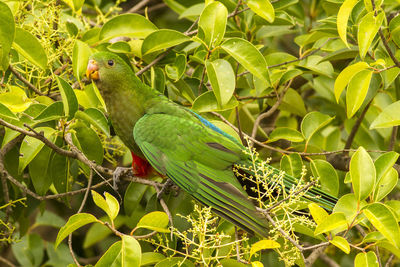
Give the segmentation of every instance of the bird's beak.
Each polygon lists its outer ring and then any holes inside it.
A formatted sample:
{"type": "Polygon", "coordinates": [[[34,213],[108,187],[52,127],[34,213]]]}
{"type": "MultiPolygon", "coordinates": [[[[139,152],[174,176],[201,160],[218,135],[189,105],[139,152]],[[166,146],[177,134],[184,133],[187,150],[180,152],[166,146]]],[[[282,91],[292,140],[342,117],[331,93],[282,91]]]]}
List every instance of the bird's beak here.
{"type": "Polygon", "coordinates": [[[86,72],[86,77],[90,80],[98,80],[99,78],[98,70],[99,70],[98,66],[96,61],[92,59],[93,60],[89,60],[86,72]]]}

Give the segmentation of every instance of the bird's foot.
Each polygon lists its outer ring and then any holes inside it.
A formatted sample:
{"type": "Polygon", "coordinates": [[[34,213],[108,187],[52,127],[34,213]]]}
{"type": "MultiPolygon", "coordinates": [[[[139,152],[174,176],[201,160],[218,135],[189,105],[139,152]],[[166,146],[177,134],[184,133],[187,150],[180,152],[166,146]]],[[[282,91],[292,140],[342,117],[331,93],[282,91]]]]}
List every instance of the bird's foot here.
{"type": "Polygon", "coordinates": [[[157,198],[159,201],[164,193],[169,193],[170,189],[174,184],[172,180],[171,179],[167,179],[167,180],[163,185],[161,189],[157,194],[157,198]]]}
{"type": "Polygon", "coordinates": [[[118,187],[117,183],[118,184],[120,180],[120,177],[125,176],[130,173],[132,173],[132,168],[121,167],[117,167],[114,172],[113,175],[113,187],[115,191],[116,189],[117,191],[118,187]]]}

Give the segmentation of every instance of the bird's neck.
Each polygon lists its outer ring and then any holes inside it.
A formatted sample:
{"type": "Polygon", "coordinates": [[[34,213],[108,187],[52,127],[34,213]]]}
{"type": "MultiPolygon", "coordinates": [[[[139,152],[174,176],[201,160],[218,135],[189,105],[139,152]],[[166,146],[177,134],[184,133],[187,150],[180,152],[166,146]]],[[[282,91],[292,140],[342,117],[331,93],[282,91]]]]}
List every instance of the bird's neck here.
{"type": "Polygon", "coordinates": [[[136,154],[141,155],[140,150],[134,142],[133,133],[133,129],[136,123],[145,113],[145,106],[150,100],[157,96],[157,92],[153,89],[144,84],[136,77],[128,77],[123,81],[119,82],[118,84],[112,83],[98,83],[97,85],[106,105],[108,114],[109,114],[112,124],[116,133],[130,150],[136,154]]]}

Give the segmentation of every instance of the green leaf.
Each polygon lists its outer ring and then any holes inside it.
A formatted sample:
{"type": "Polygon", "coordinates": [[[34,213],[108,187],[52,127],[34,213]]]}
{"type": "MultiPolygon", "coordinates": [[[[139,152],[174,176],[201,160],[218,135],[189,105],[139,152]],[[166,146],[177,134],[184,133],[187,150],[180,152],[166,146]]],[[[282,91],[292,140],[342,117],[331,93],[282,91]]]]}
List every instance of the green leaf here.
{"type": "Polygon", "coordinates": [[[47,56],[45,51],[38,39],[29,32],[19,28],[15,28],[15,37],[14,41],[13,46],[21,55],[32,63],[44,70],[47,68],[47,56]]]}
{"type": "Polygon", "coordinates": [[[53,103],[47,107],[37,116],[33,119],[37,122],[45,122],[55,120],[57,120],[64,116],[64,112],[63,103],[60,101],[58,101],[53,103]]]}
{"type": "Polygon", "coordinates": [[[385,197],[385,196],[391,192],[396,185],[398,180],[398,175],[397,171],[392,167],[396,162],[399,156],[399,154],[393,151],[392,152],[388,152],[378,157],[375,162],[376,174],[376,183],[373,196],[374,201],[379,201],[385,197]]]}
{"type": "Polygon", "coordinates": [[[247,2],[247,6],[254,12],[266,20],[271,23],[273,23],[275,18],[275,13],[274,8],[270,2],[269,0],[248,0],[247,2]]]}
{"type": "Polygon", "coordinates": [[[151,265],[153,266],[157,263],[165,259],[166,257],[163,255],[159,253],[155,252],[145,252],[142,254],[141,265],[142,266],[151,265]]]}
{"type": "Polygon", "coordinates": [[[336,171],[330,163],[324,160],[321,160],[318,159],[311,161],[311,169],[314,177],[319,177],[319,180],[321,184],[321,189],[326,192],[334,196],[337,196],[339,192],[339,179],[338,175],[336,171]]]}
{"type": "Polygon", "coordinates": [[[130,44],[124,41],[120,41],[113,43],[108,46],[107,47],[108,50],[115,53],[131,53],[131,48],[130,44]]]}
{"type": "Polygon", "coordinates": [[[70,184],[68,180],[69,176],[69,158],[66,157],[56,153],[54,153],[51,160],[50,159],[49,173],[54,186],[58,193],[64,193],[70,190],[70,184]]]}
{"type": "Polygon", "coordinates": [[[360,56],[363,60],[369,48],[381,25],[383,21],[385,14],[384,12],[380,12],[376,17],[375,15],[375,11],[371,11],[362,18],[358,28],[357,39],[358,43],[360,56]]]}
{"type": "Polygon", "coordinates": [[[236,78],[232,67],[228,61],[222,59],[218,59],[213,61],[206,61],[207,74],[211,84],[213,91],[215,95],[220,108],[224,107],[229,101],[231,99],[235,89],[235,82],[236,78]]]}
{"type": "Polygon", "coordinates": [[[345,214],[346,218],[348,224],[352,223],[359,210],[365,205],[365,202],[358,203],[358,200],[354,194],[355,193],[351,193],[343,196],[339,199],[335,206],[333,210],[334,213],[340,212],[345,214]]]}
{"type": "Polygon", "coordinates": [[[7,4],[3,2],[0,2],[0,68],[4,70],[8,69],[8,55],[11,49],[12,44],[15,36],[15,26],[13,14],[7,4]]]}
{"type": "MultiPolygon", "coordinates": [[[[191,261],[186,258],[180,257],[173,257],[171,258],[167,258],[157,263],[154,267],[195,267],[195,266],[191,261]]],[[[233,267],[235,266],[229,265],[233,267]]],[[[237,262],[236,259],[235,261],[237,262]]]]}
{"type": "Polygon", "coordinates": [[[143,228],[163,233],[168,233],[171,231],[165,227],[169,226],[168,225],[169,221],[168,215],[165,212],[155,211],[147,214],[141,218],[136,227],[137,228],[143,228]]]}
{"type": "Polygon", "coordinates": [[[318,225],[322,223],[329,215],[326,211],[315,203],[310,203],[308,206],[310,212],[312,217],[316,223],[318,225]]]}
{"type": "Polygon", "coordinates": [[[64,106],[64,110],[65,114],[68,118],[68,119],[72,119],[74,117],[75,113],[78,109],[78,102],[75,94],[72,88],[65,80],[58,76],[57,77],[57,81],[62,100],[62,102],[64,106]]]}
{"type": "Polygon", "coordinates": [[[162,30],[157,30],[148,35],[144,40],[142,44],[141,51],[142,55],[148,54],[157,51],[178,45],[185,42],[190,41],[190,38],[180,32],[174,30],[164,29],[160,29],[162,30]]]}
{"type": "Polygon", "coordinates": [[[301,131],[304,136],[308,142],[311,138],[316,132],[324,127],[331,122],[334,118],[316,111],[315,111],[308,113],[303,119],[301,123],[301,131]]]}
{"type": "Polygon", "coordinates": [[[339,35],[343,42],[349,47],[348,43],[347,42],[347,26],[349,17],[355,5],[357,4],[359,0],[345,0],[341,6],[338,12],[337,17],[337,27],[339,35]]]}
{"type": "Polygon", "coordinates": [[[186,56],[183,54],[179,54],[175,59],[175,60],[174,64],[169,64],[165,66],[165,70],[168,77],[176,82],[181,78],[184,73],[186,69],[186,56]]]}
{"type": "Polygon", "coordinates": [[[226,107],[220,108],[218,107],[218,103],[214,93],[211,91],[207,91],[195,99],[192,108],[194,110],[197,112],[202,112],[219,111],[231,109],[235,108],[238,104],[236,98],[232,97],[229,101],[225,106],[226,107]]]}
{"type": "MultiPolygon", "coordinates": [[[[21,173],[25,168],[35,157],[40,151],[43,148],[44,144],[43,142],[36,138],[28,136],[25,136],[25,137],[22,142],[20,149],[20,154],[18,172],[21,173]]],[[[51,141],[55,140],[55,135],[53,134],[57,131],[55,129],[48,127],[39,127],[34,130],[38,132],[43,132],[44,136],[51,141]]]]}
{"type": "Polygon", "coordinates": [[[286,93],[283,99],[279,108],[281,110],[288,111],[293,114],[301,116],[305,116],[307,112],[305,106],[302,96],[295,90],[291,88],[289,88],[286,93]]]}
{"type": "Polygon", "coordinates": [[[372,251],[370,251],[366,253],[365,252],[361,252],[356,255],[354,262],[354,267],[379,267],[378,261],[376,256],[374,252],[372,251]]]}
{"type": "Polygon", "coordinates": [[[55,243],[55,247],[57,247],[60,243],[62,241],[70,234],[79,228],[90,223],[97,222],[97,218],[90,214],[86,213],[79,213],[71,216],[67,222],[60,230],[58,233],[55,243]]]}
{"type": "Polygon", "coordinates": [[[33,266],[31,267],[41,266],[44,256],[44,240],[36,233],[32,233],[34,234],[29,234],[24,236],[19,242],[15,242],[12,246],[12,251],[18,262],[23,266],[33,266]]]}
{"type": "Polygon", "coordinates": [[[110,128],[108,124],[108,122],[104,114],[99,109],[93,108],[88,108],[83,111],[79,111],[79,109],[75,114],[75,118],[79,118],[84,120],[91,124],[101,131],[106,134],[107,137],[110,137],[110,128]]]}
{"type": "Polygon", "coordinates": [[[246,40],[239,38],[230,38],[225,41],[221,46],[222,48],[252,74],[266,82],[270,83],[269,74],[267,64],[265,59],[258,49],[251,43],[246,40]]]}
{"type": "Polygon", "coordinates": [[[37,216],[34,224],[33,227],[42,226],[51,226],[56,228],[60,228],[65,224],[65,220],[58,215],[53,212],[49,211],[50,210],[46,210],[42,213],[39,213],[37,216]]]}
{"type": "Polygon", "coordinates": [[[120,257],[122,245],[122,241],[117,241],[119,242],[116,242],[110,247],[108,249],[99,260],[96,264],[95,267],[108,267],[112,266],[113,267],[121,266],[123,265],[119,265],[121,260],[120,257]]]}
{"type": "Polygon", "coordinates": [[[397,45],[398,46],[400,46],[400,16],[396,16],[391,20],[389,24],[389,28],[391,33],[391,38],[392,36],[393,40],[397,45]]]}
{"type": "Polygon", "coordinates": [[[391,127],[395,126],[400,125],[400,113],[398,112],[400,109],[400,101],[396,101],[383,109],[383,110],[374,120],[370,125],[370,129],[383,128],[391,127]]]}
{"type": "Polygon", "coordinates": [[[376,172],[374,164],[370,156],[363,147],[359,147],[357,151],[353,155],[350,162],[350,173],[352,181],[352,185],[355,195],[359,201],[366,199],[373,189],[375,184],[376,176],[376,172]]]}
{"type": "Polygon", "coordinates": [[[75,145],[84,153],[89,160],[94,160],[98,164],[102,164],[104,156],[103,146],[99,137],[96,132],[92,129],[83,124],[79,124],[75,129],[76,131],[75,136],[76,134],[76,140],[73,140],[75,145]]]}
{"type": "Polygon", "coordinates": [[[350,252],[350,246],[347,240],[344,238],[340,236],[336,236],[331,240],[329,242],[337,247],[347,254],[351,253],[350,252]]]}
{"type": "Polygon", "coordinates": [[[347,226],[346,216],[342,213],[332,213],[321,222],[316,228],[314,232],[316,236],[320,234],[328,232],[334,230],[338,228],[343,228],[341,227],[347,226]]]}
{"type": "Polygon", "coordinates": [[[74,75],[77,79],[79,82],[85,73],[90,55],[92,54],[91,49],[88,44],[79,40],[76,40],[73,49],[72,58],[72,62],[73,66],[72,67],[74,75]]]}
{"type": "Polygon", "coordinates": [[[373,203],[363,208],[363,212],[368,219],[375,228],[388,239],[389,242],[393,244],[396,248],[400,248],[400,229],[396,219],[395,215],[389,207],[382,203],[373,203]]]}
{"type": "Polygon", "coordinates": [[[257,252],[261,250],[268,249],[280,248],[281,246],[280,244],[273,240],[260,240],[252,245],[250,251],[250,258],[257,252]]]}
{"type": "Polygon", "coordinates": [[[0,94],[0,102],[13,112],[22,112],[26,110],[32,103],[32,100],[28,98],[24,90],[21,88],[17,86],[9,86],[9,90],[8,92],[4,92],[0,94]]]}
{"type": "Polygon", "coordinates": [[[0,104],[0,117],[2,118],[6,118],[11,119],[18,120],[18,118],[8,107],[1,103],[0,104]]]}
{"type": "Polygon", "coordinates": [[[280,165],[280,169],[284,171],[288,174],[296,178],[300,178],[303,169],[303,165],[301,156],[297,153],[292,153],[288,155],[284,155],[281,159],[280,165]]]}
{"type": "Polygon", "coordinates": [[[157,29],[157,28],[154,24],[144,17],[138,14],[122,14],[124,15],[119,15],[106,22],[101,29],[99,36],[100,40],[106,41],[115,37],[122,36],[138,38],[144,38],[157,29]]]}
{"type": "Polygon", "coordinates": [[[364,62],[358,62],[354,64],[349,66],[348,66],[344,69],[342,71],[338,76],[335,81],[334,87],[334,91],[335,97],[338,103],[342,92],[354,76],[356,74],[365,69],[369,67],[368,63],[364,62]]]}
{"type": "Polygon", "coordinates": [[[106,192],[105,191],[105,195],[106,199],[105,199],[99,194],[96,191],[92,190],[92,196],[93,200],[97,206],[101,208],[107,214],[111,221],[115,219],[118,214],[119,210],[119,205],[117,200],[112,196],[106,192]]]}
{"type": "Polygon", "coordinates": [[[304,136],[299,132],[296,130],[292,128],[284,127],[280,127],[275,129],[269,134],[269,140],[268,138],[267,143],[274,142],[278,140],[284,139],[293,142],[301,142],[304,140],[304,136]]]}
{"type": "Polygon", "coordinates": [[[364,100],[367,95],[371,79],[373,72],[368,69],[359,72],[352,77],[349,83],[346,95],[347,113],[347,117],[350,118],[356,113],[361,106],[364,100]]]}
{"type": "Polygon", "coordinates": [[[47,191],[52,183],[52,179],[48,172],[49,163],[51,158],[51,154],[52,150],[48,147],[43,147],[41,150],[29,164],[29,174],[36,193],[40,195],[44,195],[47,191]]]}
{"type": "Polygon", "coordinates": [[[228,12],[225,6],[221,3],[216,1],[209,4],[205,7],[200,16],[198,24],[199,26],[199,31],[198,36],[206,43],[208,47],[213,47],[220,44],[225,34],[227,20],[228,12]]]}

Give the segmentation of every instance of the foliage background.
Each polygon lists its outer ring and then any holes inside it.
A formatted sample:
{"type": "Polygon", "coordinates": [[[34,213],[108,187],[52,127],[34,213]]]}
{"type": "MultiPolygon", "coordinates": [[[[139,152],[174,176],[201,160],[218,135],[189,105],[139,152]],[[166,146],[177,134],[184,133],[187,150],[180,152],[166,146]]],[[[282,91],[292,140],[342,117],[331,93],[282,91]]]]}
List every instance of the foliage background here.
{"type": "MultiPolygon", "coordinates": [[[[0,5],[0,141],[0,168],[2,197],[0,201],[0,263],[9,266],[124,265],[188,266],[201,265],[246,266],[279,266],[295,264],[310,266],[394,266],[400,259],[400,210],[398,176],[398,141],[400,78],[400,31],[399,0],[347,0],[246,0],[202,1],[198,0],[132,1],[109,0],[21,1],[1,0],[0,5]],[[130,154],[114,134],[98,90],[83,77],[89,55],[96,50],[108,50],[123,55],[144,82],[156,88],[173,100],[200,113],[219,127],[241,140],[246,134],[264,160],[299,179],[299,186],[289,195],[268,196],[272,199],[265,207],[271,223],[270,239],[262,241],[235,229],[231,224],[217,218],[208,209],[195,205],[189,196],[173,188],[158,201],[157,197],[162,181],[158,176],[144,181],[125,172],[115,188],[111,177],[116,166],[130,165],[130,154]],[[323,189],[338,197],[339,201],[331,215],[316,205],[300,205],[300,195],[317,181],[323,189]]],[[[272,186],[263,180],[266,187],[272,186]]]]}

